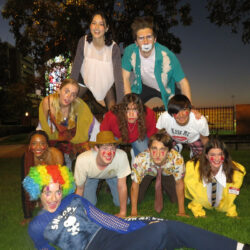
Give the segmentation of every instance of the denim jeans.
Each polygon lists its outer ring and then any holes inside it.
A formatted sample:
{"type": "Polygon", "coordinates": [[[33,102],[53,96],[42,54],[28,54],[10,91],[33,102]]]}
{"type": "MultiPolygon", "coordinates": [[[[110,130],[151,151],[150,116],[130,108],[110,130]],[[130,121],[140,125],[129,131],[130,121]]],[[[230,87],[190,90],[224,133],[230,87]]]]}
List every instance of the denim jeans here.
{"type": "Polygon", "coordinates": [[[143,141],[139,140],[139,139],[131,143],[132,149],[133,147],[134,155],[135,156],[136,156],[140,153],[147,149],[148,147],[148,138],[147,135],[143,141]]]}
{"type": "MultiPolygon", "coordinates": [[[[91,178],[87,178],[84,189],[84,197],[94,205],[96,205],[97,201],[96,191],[98,186],[99,180],[101,179],[91,178]]],[[[110,188],[112,196],[113,196],[113,202],[115,206],[120,206],[118,189],[117,186],[117,177],[115,177],[113,178],[105,179],[110,188]]]]}
{"type": "Polygon", "coordinates": [[[122,234],[103,228],[98,232],[87,249],[92,250],[100,249],[105,250],[142,250],[166,250],[164,249],[172,250],[184,247],[193,248],[201,250],[211,250],[215,249],[226,250],[236,250],[237,241],[231,239],[224,236],[213,233],[200,228],[189,225],[181,222],[173,221],[162,221],[164,222],[153,223],[145,226],[140,229],[134,231],[126,234],[122,234]]]}

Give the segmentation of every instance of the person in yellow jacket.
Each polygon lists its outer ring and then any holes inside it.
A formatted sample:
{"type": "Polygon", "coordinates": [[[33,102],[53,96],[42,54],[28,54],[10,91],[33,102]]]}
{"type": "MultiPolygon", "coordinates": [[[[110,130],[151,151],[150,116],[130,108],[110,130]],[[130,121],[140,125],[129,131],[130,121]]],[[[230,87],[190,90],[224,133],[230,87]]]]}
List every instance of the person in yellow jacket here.
{"type": "Polygon", "coordinates": [[[79,90],[79,85],[74,79],[65,79],[62,83],[58,92],[45,97],[41,102],[39,108],[39,124],[38,129],[42,129],[48,134],[51,146],[58,147],[64,154],[66,163],[69,168],[71,168],[71,161],[68,155],[73,156],[77,154],[89,149],[88,144],[89,139],[95,140],[95,136],[99,131],[99,122],[95,119],[88,106],[84,101],[77,97],[79,90]]]}
{"type": "Polygon", "coordinates": [[[226,212],[226,216],[234,217],[238,216],[234,202],[237,196],[239,195],[244,176],[246,173],[245,168],[240,164],[232,161],[224,143],[217,138],[211,138],[204,148],[203,154],[201,155],[199,160],[188,161],[186,165],[186,172],[184,180],[185,186],[185,197],[192,200],[188,205],[188,207],[193,213],[195,217],[204,217],[206,213],[203,207],[209,209],[215,209],[222,212],[226,212]]]}

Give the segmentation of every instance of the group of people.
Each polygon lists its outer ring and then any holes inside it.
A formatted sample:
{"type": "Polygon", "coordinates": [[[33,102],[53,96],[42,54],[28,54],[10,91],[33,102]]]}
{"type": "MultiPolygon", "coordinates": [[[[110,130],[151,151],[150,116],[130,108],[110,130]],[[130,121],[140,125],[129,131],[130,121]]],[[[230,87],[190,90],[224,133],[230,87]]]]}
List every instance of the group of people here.
{"type": "Polygon", "coordinates": [[[135,43],[125,48],[122,59],[121,56],[119,46],[113,41],[107,17],[103,12],[96,12],[91,19],[89,28],[90,33],[80,38],[72,68],[71,77],[80,83],[80,97],[89,89],[95,98],[100,104],[105,105],[110,109],[116,102],[119,103],[124,95],[132,92],[138,94],[142,101],[146,102],[153,97],[160,97],[167,109],[168,100],[175,94],[176,84],[180,89],[182,94],[186,95],[191,102],[191,92],[189,83],[175,54],[166,47],[157,42],[157,29],[152,17],[139,17],[135,19],[132,25],[132,33],[135,43]],[[114,90],[114,82],[116,93],[114,90]]]}
{"type": "Polygon", "coordinates": [[[154,210],[159,213],[164,209],[163,190],[169,197],[171,202],[179,204],[177,216],[188,216],[185,210],[184,201],[185,197],[192,201],[187,205],[195,217],[206,217],[205,208],[221,211],[232,217],[238,217],[234,201],[239,193],[246,171],[243,166],[231,160],[230,156],[223,142],[217,138],[209,138],[209,128],[205,117],[192,109],[190,86],[175,55],[164,46],[156,42],[156,29],[151,17],[136,18],[132,25],[133,35],[135,43],[126,48],[121,61],[119,46],[113,41],[107,19],[101,11],[93,15],[90,24],[90,33],[82,37],[79,41],[70,79],[64,79],[58,92],[43,98],[39,108],[39,124],[37,130],[30,135],[28,148],[24,156],[22,171],[22,199],[24,215],[23,225],[29,221],[29,233],[37,249],[54,249],[53,244],[63,249],[171,249],[183,247],[190,247],[198,249],[214,249],[215,244],[220,249],[250,249],[249,245],[179,222],[150,217],[138,217],[138,203],[142,202],[151,183],[155,180],[155,193],[154,210]],[[119,213],[113,216],[96,209],[98,184],[101,179],[106,180],[112,195],[114,205],[120,207],[119,213]],[[89,88],[95,99],[109,109],[100,122],[96,119],[86,103],[80,98],[89,88]],[[166,109],[157,120],[154,112],[143,103],[155,96],[162,98],[166,109]],[[181,154],[184,143],[190,147],[190,159],[186,164],[181,154]],[[33,208],[39,198],[43,209],[31,222],[33,208]],[[118,146],[123,143],[131,145],[132,161],[129,161],[128,154],[118,146]],[[130,175],[132,180],[130,198],[128,194],[127,179],[130,175]],[[127,218],[127,205],[131,202],[131,216],[137,219],[127,218]],[[182,94],[175,94],[175,84],[180,86],[182,94]],[[134,75],[134,82],[130,83],[132,71],[134,75]],[[76,159],[75,165],[71,160],[76,159]]]}

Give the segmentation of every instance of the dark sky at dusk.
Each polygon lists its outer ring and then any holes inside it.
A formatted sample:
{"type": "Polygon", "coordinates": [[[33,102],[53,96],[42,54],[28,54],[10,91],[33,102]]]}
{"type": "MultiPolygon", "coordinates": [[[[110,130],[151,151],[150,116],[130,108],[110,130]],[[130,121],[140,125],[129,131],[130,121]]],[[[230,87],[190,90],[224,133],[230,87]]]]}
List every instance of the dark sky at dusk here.
{"type": "Polygon", "coordinates": [[[236,104],[250,104],[250,44],[244,45],[239,34],[232,34],[229,27],[222,28],[210,23],[207,17],[209,12],[205,8],[206,1],[198,1],[192,0],[191,4],[193,20],[193,24],[188,27],[181,27],[171,31],[181,38],[182,44],[182,49],[181,53],[177,55],[182,65],[184,71],[191,85],[193,103],[198,106],[202,106],[231,105],[233,101],[236,104]]]}
{"type": "MultiPolygon", "coordinates": [[[[212,106],[238,104],[250,104],[250,44],[244,45],[239,34],[232,34],[229,27],[225,27],[221,28],[211,24],[207,18],[208,12],[205,8],[206,1],[181,1],[191,3],[191,14],[193,18],[193,24],[188,27],[177,27],[170,30],[182,40],[182,49],[181,53],[177,55],[182,65],[184,71],[191,85],[193,104],[196,106],[212,106]]],[[[7,41],[14,44],[14,40],[13,36],[9,31],[8,21],[4,19],[0,16],[0,24],[1,22],[0,36],[2,41],[7,41]]],[[[2,9],[5,0],[0,0],[0,8],[2,9]]]]}

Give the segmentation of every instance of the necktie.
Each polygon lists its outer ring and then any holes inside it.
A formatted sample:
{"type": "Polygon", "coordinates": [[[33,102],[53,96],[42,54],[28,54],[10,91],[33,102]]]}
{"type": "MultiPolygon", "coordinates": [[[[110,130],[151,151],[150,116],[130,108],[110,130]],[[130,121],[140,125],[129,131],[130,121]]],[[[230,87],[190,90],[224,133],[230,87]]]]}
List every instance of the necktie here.
{"type": "Polygon", "coordinates": [[[163,200],[162,187],[161,178],[162,170],[161,168],[157,168],[157,173],[155,187],[155,200],[154,205],[156,212],[160,213],[163,207],[163,200]]]}
{"type": "Polygon", "coordinates": [[[211,182],[212,186],[212,193],[211,198],[212,206],[214,207],[215,206],[216,198],[216,194],[217,182],[214,176],[212,179],[212,184],[211,182]]]}

